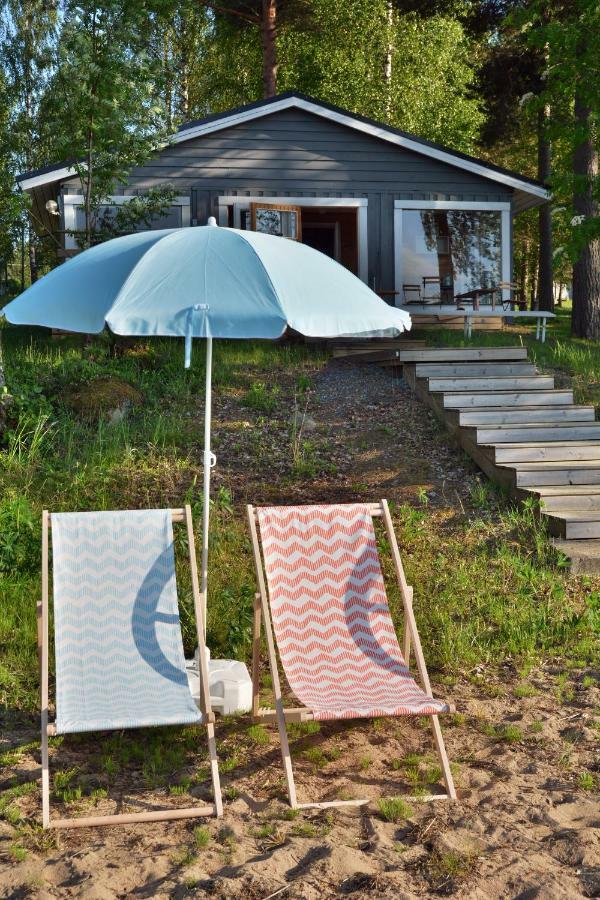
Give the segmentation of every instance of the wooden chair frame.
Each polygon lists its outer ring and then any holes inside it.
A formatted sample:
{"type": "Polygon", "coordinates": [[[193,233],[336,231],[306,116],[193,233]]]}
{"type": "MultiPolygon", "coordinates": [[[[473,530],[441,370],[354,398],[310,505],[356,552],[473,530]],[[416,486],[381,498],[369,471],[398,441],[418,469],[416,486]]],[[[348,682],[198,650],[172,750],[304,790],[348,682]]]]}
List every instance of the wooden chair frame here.
{"type": "MultiPolygon", "coordinates": [[[[252,671],[253,691],[252,715],[255,722],[277,722],[279,731],[284,770],[290,805],[293,809],[322,808],[365,805],[371,802],[367,799],[298,803],[286,726],[290,722],[310,721],[314,718],[312,711],[304,706],[284,709],[264,571],[257,525],[256,508],[248,504],[247,509],[258,588],[254,602],[252,671]],[[263,622],[269,659],[275,705],[275,710],[260,707],[260,654],[261,626],[263,622]]],[[[387,501],[382,499],[379,503],[369,504],[369,511],[372,517],[381,517],[384,524],[401,593],[404,613],[403,654],[406,662],[409,666],[412,647],[422,688],[429,697],[433,696],[412,606],[413,590],[407,583],[387,501]]],[[[408,799],[428,801],[441,799],[455,801],[457,797],[452,774],[437,714],[430,714],[434,742],[439,759],[447,793],[419,796],[408,799]]],[[[455,712],[454,707],[449,704],[449,713],[455,712]]]]}
{"type": "Polygon", "coordinates": [[[55,725],[49,722],[49,684],[48,671],[49,649],[49,534],[51,527],[51,514],[45,509],[42,515],[42,598],[37,604],[38,636],[38,649],[41,679],[41,749],[42,771],[42,821],[44,829],[84,827],[182,819],[213,815],[222,816],[223,810],[218,767],[214,727],[215,718],[211,708],[208,681],[208,669],[206,657],[202,607],[198,577],[191,507],[187,506],[170,510],[173,523],[186,524],[189,547],[189,554],[200,664],[200,706],[207,732],[214,801],[213,805],[184,808],[152,810],[145,812],[50,820],[49,758],[48,738],[56,733],[55,725]]]}

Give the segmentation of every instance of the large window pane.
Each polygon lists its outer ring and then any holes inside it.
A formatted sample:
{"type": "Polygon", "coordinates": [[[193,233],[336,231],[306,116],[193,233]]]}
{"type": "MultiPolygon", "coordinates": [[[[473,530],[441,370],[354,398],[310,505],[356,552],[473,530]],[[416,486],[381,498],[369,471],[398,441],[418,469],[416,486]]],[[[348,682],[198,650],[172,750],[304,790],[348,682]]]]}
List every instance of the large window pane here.
{"type": "Polygon", "coordinates": [[[441,298],[445,302],[451,302],[454,296],[469,290],[497,285],[501,280],[501,213],[497,211],[470,211],[457,209],[453,210],[404,210],[402,226],[402,286],[410,286],[405,299],[416,299],[417,284],[423,299],[441,298]]]}

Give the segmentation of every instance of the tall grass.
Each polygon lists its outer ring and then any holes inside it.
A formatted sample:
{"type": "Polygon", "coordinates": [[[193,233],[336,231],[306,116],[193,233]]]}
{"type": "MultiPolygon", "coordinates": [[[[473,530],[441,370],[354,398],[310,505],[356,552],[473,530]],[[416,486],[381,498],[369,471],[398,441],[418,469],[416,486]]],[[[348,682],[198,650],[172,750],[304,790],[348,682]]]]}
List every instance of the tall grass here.
{"type": "MultiPolygon", "coordinates": [[[[190,502],[197,527],[201,519],[201,436],[204,384],[204,351],[201,343],[194,350],[192,369],[183,370],[183,349],[179,342],[162,340],[136,344],[115,357],[104,337],[87,344],[79,338],[50,339],[46,333],[4,328],[3,333],[7,385],[14,397],[8,430],[0,445],[0,704],[31,710],[37,705],[36,625],[35,606],[39,591],[41,511],[157,507],[190,502]],[[143,394],[143,402],[118,424],[108,425],[105,416],[87,417],[73,410],[68,397],[74,388],[108,376],[125,380],[143,394]]],[[[475,515],[466,515],[458,508],[452,526],[443,526],[427,506],[398,506],[393,511],[408,574],[415,587],[415,605],[427,656],[434,667],[454,672],[482,662],[554,654],[587,661],[594,653],[594,633],[600,626],[600,597],[590,581],[573,589],[551,550],[533,509],[512,510],[492,490],[478,492],[475,515]]],[[[325,357],[304,347],[254,342],[216,342],[214,357],[215,409],[226,402],[260,421],[263,411],[273,415],[247,446],[259,461],[265,485],[270,484],[272,459],[265,434],[297,443],[294,477],[309,483],[316,478],[318,460],[302,434],[303,392],[325,357]],[[245,406],[250,392],[254,406],[245,406]]],[[[247,659],[250,648],[252,599],[255,589],[251,552],[243,512],[223,466],[213,495],[210,553],[208,640],[214,654],[247,659]]],[[[190,654],[196,644],[184,529],[176,529],[176,561],[185,649],[190,654]]],[[[385,554],[391,603],[401,621],[389,556],[385,554]]],[[[456,340],[456,334],[440,333],[439,341],[456,340]]],[[[284,485],[275,502],[289,501],[284,485]]],[[[587,365],[583,346],[577,365],[587,365]]]]}

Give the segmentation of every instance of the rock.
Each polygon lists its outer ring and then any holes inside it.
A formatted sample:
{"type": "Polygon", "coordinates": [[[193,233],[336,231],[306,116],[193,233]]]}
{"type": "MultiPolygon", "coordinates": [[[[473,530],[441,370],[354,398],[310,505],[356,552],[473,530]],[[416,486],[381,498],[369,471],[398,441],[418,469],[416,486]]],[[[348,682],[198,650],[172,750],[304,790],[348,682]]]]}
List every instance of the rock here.
{"type": "Polygon", "coordinates": [[[114,426],[120,424],[126,417],[132,405],[129,400],[125,400],[121,406],[116,408],[108,413],[108,420],[107,424],[110,426],[114,426]]]}
{"type": "Polygon", "coordinates": [[[97,378],[90,382],[76,386],[70,391],[66,392],[63,398],[63,402],[85,419],[97,419],[103,417],[107,417],[111,424],[117,424],[131,408],[142,403],[144,398],[142,392],[128,382],[112,376],[97,378]],[[114,421],[111,421],[115,413],[114,421]]]}
{"type": "Polygon", "coordinates": [[[311,417],[300,412],[296,411],[292,417],[292,423],[295,428],[304,432],[312,432],[318,429],[318,423],[311,417]]]}

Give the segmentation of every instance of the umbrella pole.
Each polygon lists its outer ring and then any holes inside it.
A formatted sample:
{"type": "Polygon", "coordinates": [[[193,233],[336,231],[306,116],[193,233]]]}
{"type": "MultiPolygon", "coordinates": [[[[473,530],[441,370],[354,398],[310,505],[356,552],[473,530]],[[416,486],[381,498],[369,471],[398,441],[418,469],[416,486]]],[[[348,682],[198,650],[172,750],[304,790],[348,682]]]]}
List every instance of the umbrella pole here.
{"type": "Polygon", "coordinates": [[[213,339],[208,336],[206,348],[205,405],[204,440],[203,469],[203,521],[201,567],[201,595],[204,626],[204,636],[206,641],[207,617],[207,595],[209,523],[210,501],[210,475],[212,466],[216,464],[216,459],[210,448],[211,436],[212,375],[212,349],[213,339]]]}

